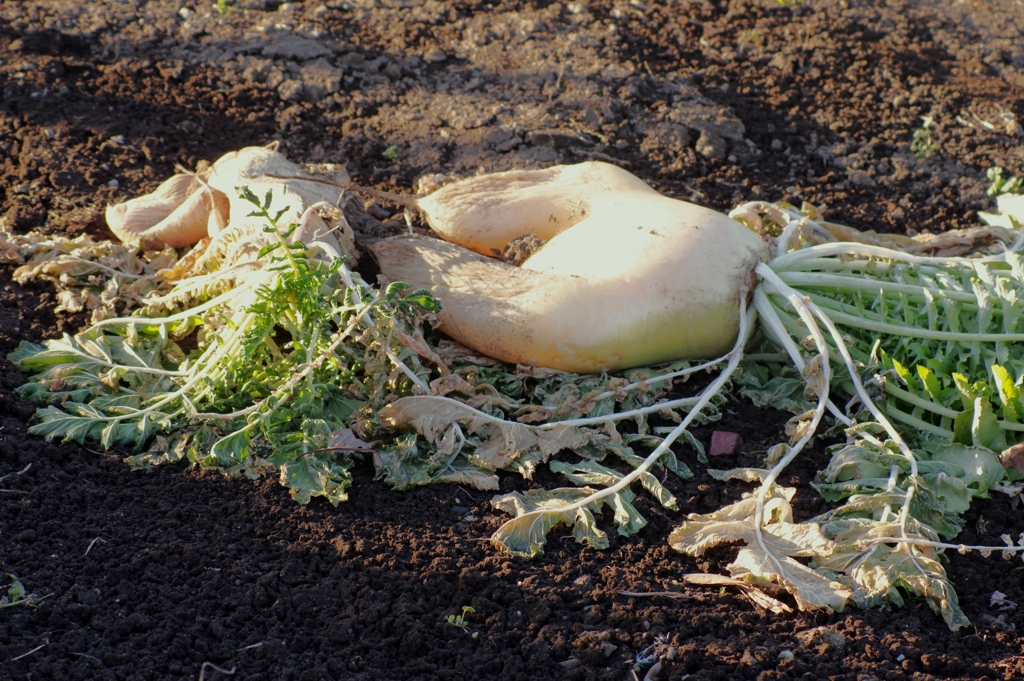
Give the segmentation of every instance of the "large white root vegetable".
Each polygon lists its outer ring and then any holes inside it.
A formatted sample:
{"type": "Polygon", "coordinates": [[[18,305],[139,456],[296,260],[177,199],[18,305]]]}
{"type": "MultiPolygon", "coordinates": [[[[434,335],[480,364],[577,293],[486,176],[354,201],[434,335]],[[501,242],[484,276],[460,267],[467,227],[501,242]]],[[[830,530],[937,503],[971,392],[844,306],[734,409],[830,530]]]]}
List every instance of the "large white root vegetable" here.
{"type": "Polygon", "coordinates": [[[626,368],[685,358],[712,358],[730,350],[738,331],[738,299],[753,268],[768,252],[760,238],[742,224],[712,210],[663,196],[628,172],[606,163],[588,163],[537,171],[515,171],[472,178],[444,188],[417,202],[436,231],[459,246],[432,239],[402,237],[379,242],[371,247],[386,278],[427,289],[442,303],[441,330],[464,344],[503,361],[583,373],[626,368]],[[549,241],[519,268],[468,252],[462,246],[481,253],[501,252],[509,240],[527,234],[549,241]]]}

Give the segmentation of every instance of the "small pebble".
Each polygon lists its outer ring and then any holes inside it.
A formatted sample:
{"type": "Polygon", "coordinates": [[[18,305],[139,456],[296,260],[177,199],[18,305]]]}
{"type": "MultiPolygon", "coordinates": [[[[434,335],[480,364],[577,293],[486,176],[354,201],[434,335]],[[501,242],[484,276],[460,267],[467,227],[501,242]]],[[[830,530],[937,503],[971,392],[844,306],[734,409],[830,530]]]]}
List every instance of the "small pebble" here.
{"type": "Polygon", "coordinates": [[[427,51],[423,56],[424,60],[430,63],[438,63],[446,61],[448,57],[444,51],[436,47],[427,51]]]}
{"type": "Polygon", "coordinates": [[[781,650],[777,658],[781,661],[789,661],[795,659],[795,654],[790,650],[781,650]]]}
{"type": "Polygon", "coordinates": [[[110,179],[112,180],[108,181],[107,185],[111,187],[118,187],[120,182],[116,179],[110,179]]]}

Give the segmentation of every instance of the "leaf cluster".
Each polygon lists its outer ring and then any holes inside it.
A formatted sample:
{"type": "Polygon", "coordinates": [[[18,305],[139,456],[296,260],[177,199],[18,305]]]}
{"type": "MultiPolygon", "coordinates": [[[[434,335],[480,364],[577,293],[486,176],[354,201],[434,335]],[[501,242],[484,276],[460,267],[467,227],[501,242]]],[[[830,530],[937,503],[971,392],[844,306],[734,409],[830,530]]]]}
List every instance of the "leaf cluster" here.
{"type": "Polygon", "coordinates": [[[121,444],[142,451],[127,458],[132,465],[146,466],[184,461],[237,474],[257,475],[274,470],[300,503],[320,495],[335,503],[345,499],[352,465],[361,452],[328,448],[331,435],[349,425],[363,407],[377,408],[394,395],[409,392],[409,381],[429,373],[399,338],[439,306],[425,292],[394,286],[381,297],[346,267],[343,258],[325,256],[294,238],[295,224],[282,229],[269,211],[271,194],[261,201],[245,187],[239,193],[254,205],[253,215],[266,218],[268,242],[258,253],[260,265],[226,292],[209,292],[184,279],[164,299],[188,301],[179,309],[151,305],[132,317],[107,319],[80,333],[40,344],[22,343],[9,358],[34,377],[18,390],[23,397],[44,404],[32,432],[53,439],[83,441],[93,438],[106,448],[121,444]],[[174,296],[181,287],[190,289],[188,296],[174,296]],[[186,353],[183,342],[195,347],[186,353]]]}

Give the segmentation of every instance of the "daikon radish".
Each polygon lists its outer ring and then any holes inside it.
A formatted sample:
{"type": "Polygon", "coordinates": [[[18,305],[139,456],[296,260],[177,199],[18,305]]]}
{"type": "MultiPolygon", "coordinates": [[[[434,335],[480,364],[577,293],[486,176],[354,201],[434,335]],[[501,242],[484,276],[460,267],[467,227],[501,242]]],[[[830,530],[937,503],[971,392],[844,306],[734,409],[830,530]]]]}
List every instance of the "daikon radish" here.
{"type": "Polygon", "coordinates": [[[665,197],[628,172],[608,164],[592,162],[573,166],[481,176],[448,186],[417,202],[436,231],[458,245],[422,237],[398,237],[371,245],[386,278],[429,290],[442,303],[441,330],[465,345],[503,361],[540,366],[579,373],[621,369],[677,359],[718,357],[734,344],[738,328],[738,299],[756,265],[768,252],[760,238],[742,224],[712,210],[665,197]],[[549,241],[519,268],[468,252],[500,253],[509,240],[527,234],[549,241]]]}

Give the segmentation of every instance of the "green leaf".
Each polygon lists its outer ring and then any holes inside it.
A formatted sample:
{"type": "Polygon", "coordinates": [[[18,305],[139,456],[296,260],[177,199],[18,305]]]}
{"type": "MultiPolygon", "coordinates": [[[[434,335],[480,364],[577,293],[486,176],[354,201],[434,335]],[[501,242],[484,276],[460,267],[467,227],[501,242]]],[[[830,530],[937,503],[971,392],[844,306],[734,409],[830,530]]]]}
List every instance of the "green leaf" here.
{"type": "Polygon", "coordinates": [[[198,461],[201,466],[208,468],[221,467],[225,468],[244,463],[250,454],[250,439],[249,426],[232,433],[214,442],[207,455],[198,461]]]}
{"type": "Polygon", "coordinates": [[[41,422],[30,427],[28,433],[35,435],[40,435],[49,440],[60,437],[64,442],[69,441],[84,443],[87,438],[98,438],[107,424],[106,421],[93,417],[87,417],[70,414],[53,406],[43,409],[39,409],[36,413],[41,422]]]}
{"type": "Polygon", "coordinates": [[[746,468],[737,468],[724,470],[708,469],[707,472],[713,479],[725,482],[733,480],[739,480],[750,483],[761,482],[767,477],[769,471],[765,469],[748,467],[746,468]]]}
{"type": "Polygon", "coordinates": [[[158,466],[179,463],[185,459],[186,453],[187,438],[181,438],[172,445],[165,438],[158,436],[149,450],[143,453],[126,457],[124,461],[133,469],[146,469],[158,466]]]}
{"type": "MultiPolygon", "coordinates": [[[[515,518],[503,524],[491,537],[491,542],[498,548],[510,554],[523,558],[532,559],[542,554],[550,531],[559,524],[575,526],[577,522],[593,523],[592,514],[578,514],[576,510],[566,510],[568,506],[594,493],[592,488],[560,488],[552,490],[535,489],[523,493],[517,492],[493,498],[490,505],[495,509],[514,514],[515,518]]],[[[577,540],[600,541],[601,534],[590,523],[577,535],[577,540]]]]}
{"type": "Polygon", "coordinates": [[[1006,447],[1006,438],[1005,433],[999,426],[998,421],[990,401],[987,397],[977,396],[974,401],[971,428],[971,444],[993,450],[1000,451],[1006,447]]]}
{"type": "Polygon", "coordinates": [[[386,288],[383,296],[381,297],[386,301],[392,301],[401,295],[400,294],[411,287],[408,283],[398,281],[400,282],[391,282],[386,288]]]}
{"type": "Polygon", "coordinates": [[[663,466],[677,475],[682,480],[693,480],[693,473],[688,466],[677,458],[675,452],[668,451],[661,455],[660,461],[663,466]]]}
{"type": "Polygon", "coordinates": [[[262,247],[258,253],[256,260],[262,259],[266,255],[277,249],[280,245],[279,241],[274,243],[269,243],[262,247]]]}
{"type": "Polygon", "coordinates": [[[640,475],[640,480],[643,487],[656,498],[663,507],[672,510],[678,510],[678,506],[676,497],[664,487],[660,481],[655,476],[648,472],[645,472],[640,475]]]}
{"type": "Polygon", "coordinates": [[[433,476],[430,482],[439,483],[447,483],[471,486],[475,489],[486,491],[496,491],[500,488],[498,476],[491,472],[472,465],[460,457],[440,474],[433,476]]]}
{"type": "Polygon", "coordinates": [[[964,409],[969,411],[973,409],[973,403],[976,395],[976,391],[973,385],[971,385],[967,377],[960,373],[954,371],[953,375],[954,383],[961,396],[962,404],[964,409]]]}
{"type": "Polygon", "coordinates": [[[924,385],[927,392],[936,403],[940,404],[944,404],[942,389],[936,374],[924,365],[918,364],[916,368],[919,377],[924,385]]]}
{"type": "Polygon", "coordinates": [[[205,457],[211,446],[220,438],[212,429],[205,425],[201,425],[196,431],[186,438],[184,446],[186,455],[189,461],[194,464],[200,464],[205,457]]]}
{"type": "Polygon", "coordinates": [[[491,536],[491,541],[497,548],[517,557],[532,559],[541,555],[545,548],[548,533],[559,524],[573,524],[577,516],[575,512],[539,511],[523,515],[505,523],[491,536]]]}
{"type": "Polygon", "coordinates": [[[993,451],[983,447],[968,447],[960,445],[951,445],[938,448],[932,455],[932,460],[954,464],[964,470],[963,481],[970,492],[972,498],[988,498],[990,489],[1005,477],[1006,471],[993,451]]]}
{"type": "Polygon", "coordinates": [[[806,381],[801,377],[789,377],[777,376],[770,379],[766,384],[758,386],[747,383],[740,390],[740,394],[753,402],[755,406],[763,408],[769,407],[798,414],[804,413],[814,407],[805,397],[806,381]]]}
{"type": "Polygon", "coordinates": [[[953,442],[959,444],[971,446],[974,442],[973,433],[974,414],[973,409],[959,413],[954,420],[953,437],[953,442]]]}
{"type": "Polygon", "coordinates": [[[573,530],[573,535],[577,542],[583,544],[587,544],[592,548],[600,550],[608,548],[609,544],[607,534],[598,528],[593,515],[589,509],[581,508],[576,511],[576,517],[573,530]]]}
{"type": "Polygon", "coordinates": [[[916,387],[913,382],[913,377],[910,371],[894,357],[890,358],[894,369],[903,383],[914,392],[916,387]]]}
{"type": "Polygon", "coordinates": [[[347,489],[353,481],[349,470],[351,465],[347,457],[333,457],[320,453],[307,455],[285,463],[280,468],[280,483],[289,489],[290,495],[300,504],[307,504],[313,496],[324,496],[331,504],[337,506],[340,502],[348,500],[347,489]]]}
{"type": "Polygon", "coordinates": [[[241,198],[253,204],[259,208],[261,205],[258,198],[247,185],[235,188],[241,198]]]}
{"type": "Polygon", "coordinates": [[[549,467],[551,471],[565,475],[572,483],[583,486],[609,487],[619,482],[623,476],[618,472],[591,460],[586,460],[575,463],[568,463],[556,460],[550,462],[549,467]]]}
{"type": "Polygon", "coordinates": [[[1000,401],[1003,407],[1003,412],[1007,420],[1015,423],[1020,422],[1024,414],[1019,398],[1019,389],[1009,371],[1005,368],[997,364],[993,364],[991,368],[1000,401]]]}
{"type": "Polygon", "coordinates": [[[628,490],[623,491],[610,497],[615,522],[618,527],[618,533],[623,536],[631,536],[643,528],[648,523],[632,504],[635,495],[628,490]]]}

